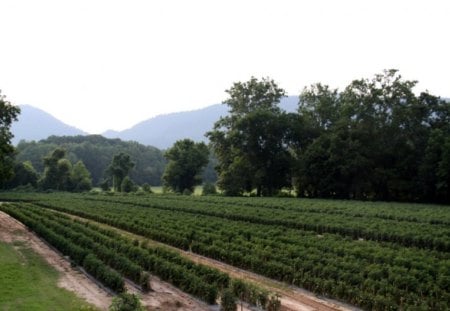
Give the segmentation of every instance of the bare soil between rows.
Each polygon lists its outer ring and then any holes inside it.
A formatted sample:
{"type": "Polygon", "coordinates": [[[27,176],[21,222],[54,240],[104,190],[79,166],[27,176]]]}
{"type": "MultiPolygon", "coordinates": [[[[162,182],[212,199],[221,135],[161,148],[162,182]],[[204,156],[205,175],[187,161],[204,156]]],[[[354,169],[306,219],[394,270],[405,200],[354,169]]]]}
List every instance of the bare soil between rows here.
{"type": "MultiPolygon", "coordinates": [[[[159,245],[173,250],[179,253],[183,256],[197,263],[215,268],[230,275],[230,277],[254,283],[272,292],[276,293],[280,296],[281,306],[281,311],[358,311],[362,309],[338,301],[317,296],[313,293],[298,287],[288,285],[284,283],[276,281],[249,271],[237,268],[219,261],[194,253],[176,248],[129,232],[124,230],[67,213],[62,213],[69,217],[97,224],[102,227],[114,230],[130,238],[146,241],[151,245],[159,245]]],[[[237,310],[241,310],[240,305],[237,310]]],[[[246,310],[245,306],[242,310],[246,310]]]]}
{"type": "MultiPolygon", "coordinates": [[[[8,243],[21,242],[41,256],[60,273],[60,278],[58,282],[58,286],[73,292],[78,296],[101,310],[107,310],[112,301],[113,296],[77,269],[71,266],[70,262],[53,249],[36,235],[30,231],[21,223],[7,214],[0,211],[0,241],[8,243]]],[[[140,298],[143,305],[149,310],[205,311],[213,308],[181,291],[169,284],[160,280],[155,277],[151,277],[151,283],[152,291],[144,294],[132,286],[128,282],[126,285],[128,291],[137,294],[140,298]]]]}

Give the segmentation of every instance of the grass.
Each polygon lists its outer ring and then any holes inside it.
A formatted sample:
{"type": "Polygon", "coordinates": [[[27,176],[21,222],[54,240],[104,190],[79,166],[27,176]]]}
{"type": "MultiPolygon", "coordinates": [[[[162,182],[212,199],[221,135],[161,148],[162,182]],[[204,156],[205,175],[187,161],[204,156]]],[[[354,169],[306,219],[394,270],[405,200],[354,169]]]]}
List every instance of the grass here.
{"type": "Polygon", "coordinates": [[[45,262],[43,258],[21,243],[16,242],[12,244],[7,244],[0,241],[0,311],[12,310],[16,311],[25,310],[31,310],[35,311],[44,310],[96,310],[91,305],[79,298],[74,294],[66,290],[57,287],[57,283],[59,275],[57,271],[45,262]]]}

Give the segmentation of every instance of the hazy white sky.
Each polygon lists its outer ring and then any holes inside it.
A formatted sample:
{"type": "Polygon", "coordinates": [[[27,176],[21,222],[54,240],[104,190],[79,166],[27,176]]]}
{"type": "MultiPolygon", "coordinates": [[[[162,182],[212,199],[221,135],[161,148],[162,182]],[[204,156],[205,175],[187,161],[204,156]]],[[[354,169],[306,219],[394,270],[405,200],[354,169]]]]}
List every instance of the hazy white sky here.
{"type": "Polygon", "coordinates": [[[121,130],[158,114],[199,108],[220,102],[226,98],[225,90],[235,81],[247,81],[252,75],[257,77],[270,76],[291,95],[298,95],[303,87],[315,82],[322,82],[334,87],[343,87],[355,78],[370,77],[386,68],[397,68],[406,79],[419,80],[418,91],[427,90],[436,95],[450,98],[450,0],[405,1],[401,0],[378,1],[316,0],[305,1],[193,0],[138,1],[84,0],[70,1],[0,0],[0,88],[10,101],[17,105],[26,104],[41,108],[67,123],[91,133],[99,133],[109,129],[121,130]]]}

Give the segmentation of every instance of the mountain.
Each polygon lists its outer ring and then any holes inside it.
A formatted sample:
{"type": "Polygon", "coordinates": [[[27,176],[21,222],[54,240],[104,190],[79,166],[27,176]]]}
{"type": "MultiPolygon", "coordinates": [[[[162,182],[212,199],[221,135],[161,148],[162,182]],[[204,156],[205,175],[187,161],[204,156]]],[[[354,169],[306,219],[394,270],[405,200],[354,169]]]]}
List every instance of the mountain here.
{"type": "MultiPolygon", "coordinates": [[[[185,138],[189,138],[195,141],[206,141],[205,133],[211,130],[214,124],[220,117],[228,114],[228,109],[226,105],[220,104],[215,104],[202,109],[161,115],[155,117],[139,123],[129,129],[120,132],[108,130],[101,135],[110,138],[119,138],[123,140],[133,140],[145,145],[151,145],[161,149],[166,149],[172,146],[175,141],[185,138]]],[[[298,97],[294,96],[290,96],[283,99],[280,104],[281,108],[288,112],[292,112],[296,110],[298,102],[298,97]]]]}
{"type": "MultiPolygon", "coordinates": [[[[186,138],[189,138],[195,141],[206,141],[205,133],[212,130],[214,124],[220,117],[228,114],[228,106],[221,104],[215,104],[202,109],[161,115],[151,118],[123,131],[117,131],[109,130],[101,134],[107,138],[119,138],[126,141],[134,141],[149,146],[154,146],[160,149],[166,149],[172,146],[175,141],[186,138]]],[[[50,136],[68,136],[87,135],[87,133],[66,124],[40,109],[28,105],[20,106],[21,110],[18,122],[13,123],[11,130],[14,135],[13,144],[17,145],[20,140],[33,141],[38,141],[46,138],[50,136]]],[[[295,111],[297,107],[298,97],[294,96],[290,96],[283,99],[280,104],[281,108],[289,112],[295,111]]]]}
{"type": "Polygon", "coordinates": [[[64,136],[65,135],[69,136],[80,135],[86,135],[86,133],[74,127],[67,125],[46,112],[37,108],[27,105],[20,106],[21,112],[18,118],[18,121],[12,124],[11,131],[13,133],[14,137],[12,141],[15,146],[21,140],[27,140],[27,141],[44,139],[52,135],[64,136]]]}

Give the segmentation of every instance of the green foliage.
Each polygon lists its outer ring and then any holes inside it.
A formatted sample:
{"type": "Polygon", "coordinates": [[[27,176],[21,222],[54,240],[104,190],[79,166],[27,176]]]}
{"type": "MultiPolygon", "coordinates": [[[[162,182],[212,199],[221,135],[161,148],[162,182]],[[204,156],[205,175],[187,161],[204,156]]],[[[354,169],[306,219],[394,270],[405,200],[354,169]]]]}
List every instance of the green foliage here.
{"type": "MultiPolygon", "coordinates": [[[[370,310],[375,309],[397,308],[448,309],[448,291],[446,286],[449,275],[448,263],[450,214],[447,206],[432,205],[278,198],[234,198],[214,196],[118,196],[110,197],[102,196],[88,197],[70,194],[27,194],[1,193],[2,200],[27,199],[49,208],[102,222],[184,250],[188,250],[275,279],[308,289],[318,294],[334,297],[370,310]]],[[[193,268],[192,264],[182,264],[188,270],[181,273],[177,264],[184,259],[159,249],[151,250],[152,257],[144,260],[144,269],[205,300],[212,301],[218,290],[230,287],[229,279],[202,268],[193,268]]],[[[271,300],[271,293],[249,288],[242,281],[237,295],[253,303],[269,306],[270,300],[276,306],[276,296],[271,300]]],[[[133,246],[131,241],[122,248],[114,245],[115,254],[124,249],[131,250],[133,246]]],[[[139,258],[138,253],[120,253],[129,258],[139,258]]],[[[111,236],[112,241],[118,241],[121,237],[111,236]]],[[[111,243],[102,240],[101,246],[111,243]]],[[[69,226],[65,222],[61,230],[69,226]]]]}
{"type": "Polygon", "coordinates": [[[267,79],[258,80],[253,77],[246,83],[235,83],[227,92],[230,97],[223,103],[228,105],[230,109],[230,115],[222,118],[215,123],[213,131],[207,133],[219,162],[217,167],[219,175],[218,185],[226,195],[238,195],[256,188],[257,196],[264,195],[272,195],[285,186],[289,184],[289,166],[290,156],[287,149],[286,140],[286,114],[282,112],[278,106],[280,100],[285,94],[284,90],[278,87],[273,80],[267,79]]]}
{"type": "Polygon", "coordinates": [[[77,192],[88,191],[92,188],[92,179],[89,171],[87,170],[82,161],[78,161],[73,167],[71,162],[66,157],[66,150],[58,148],[44,158],[45,169],[42,177],[39,183],[39,187],[45,190],[50,189],[64,191],[73,191],[77,192]]]}
{"type": "Polygon", "coordinates": [[[42,162],[42,158],[55,149],[61,147],[67,150],[67,157],[73,164],[81,160],[91,174],[93,185],[99,185],[103,179],[107,178],[105,172],[111,163],[113,155],[116,155],[122,152],[130,155],[130,159],[137,164],[129,171],[130,178],[139,184],[148,183],[152,185],[160,185],[163,171],[166,162],[161,151],[154,147],[142,145],[136,142],[122,141],[118,139],[108,139],[98,135],[90,135],[86,136],[66,136],[62,137],[52,136],[44,140],[37,142],[20,142],[17,147],[18,153],[16,159],[17,162],[31,161],[33,165],[40,174],[45,170],[42,162]]]}
{"type": "Polygon", "coordinates": [[[108,179],[104,179],[102,182],[101,180],[100,187],[102,190],[102,191],[106,191],[105,192],[110,190],[110,183],[108,179]]]}
{"type": "Polygon", "coordinates": [[[90,172],[87,169],[82,161],[78,161],[73,167],[71,174],[71,180],[74,191],[78,192],[91,190],[92,186],[92,180],[90,172]]]}
{"type": "Polygon", "coordinates": [[[220,311],[235,311],[237,310],[236,297],[231,289],[226,289],[222,292],[220,305],[221,307],[220,311]]]}
{"type": "Polygon", "coordinates": [[[140,277],[140,281],[139,284],[144,292],[147,292],[151,290],[150,281],[150,274],[147,272],[142,272],[140,277]]]}
{"type": "Polygon", "coordinates": [[[123,293],[113,298],[113,299],[112,303],[109,308],[110,311],[143,311],[144,309],[141,304],[139,298],[134,294],[127,293],[123,293]]]}
{"type": "Polygon", "coordinates": [[[56,310],[71,310],[75,311],[84,310],[97,310],[89,307],[84,300],[79,298],[73,293],[61,288],[57,285],[59,277],[58,272],[52,267],[39,255],[22,243],[6,244],[0,241],[0,305],[2,310],[49,310],[49,308],[56,310]]]}
{"type": "Polygon", "coordinates": [[[34,188],[36,188],[39,177],[31,162],[27,161],[22,163],[16,163],[14,166],[14,174],[13,178],[6,183],[5,188],[16,188],[16,187],[29,185],[34,188]]]}
{"type": "Polygon", "coordinates": [[[214,184],[210,183],[206,183],[203,187],[202,191],[202,195],[213,195],[217,194],[217,190],[214,184]]]}
{"type": "Polygon", "coordinates": [[[188,189],[184,189],[182,193],[183,195],[188,196],[192,195],[193,192],[192,191],[188,189]]]}
{"type": "Polygon", "coordinates": [[[350,198],[413,201],[431,201],[444,202],[448,201],[448,192],[439,192],[440,179],[437,173],[437,168],[442,159],[442,145],[450,133],[450,103],[446,102],[426,93],[416,96],[413,91],[416,81],[403,80],[396,70],[387,70],[371,79],[354,80],[342,93],[317,84],[305,89],[300,96],[299,119],[303,135],[298,135],[294,145],[297,161],[296,184],[299,195],[313,197],[350,198]]]}
{"type": "Polygon", "coordinates": [[[142,187],[141,185],[143,191],[146,193],[153,193],[153,192],[150,185],[148,183],[144,183],[143,185],[142,183],[142,187]]]}
{"type": "MultiPolygon", "coordinates": [[[[135,164],[131,160],[129,154],[121,153],[114,156],[111,163],[107,169],[108,174],[112,177],[114,190],[119,192],[123,190],[121,187],[124,180],[128,175],[129,171],[133,168],[135,164]]],[[[127,181],[126,186],[131,185],[127,181]]]]}
{"type": "Polygon", "coordinates": [[[230,114],[216,122],[212,131],[207,133],[218,161],[218,185],[226,195],[240,195],[256,190],[256,196],[264,195],[273,196],[283,189],[295,186],[298,196],[330,198],[437,202],[450,203],[450,163],[449,159],[450,123],[450,103],[427,93],[416,94],[412,91],[417,82],[403,79],[396,70],[387,70],[371,79],[354,80],[341,92],[318,83],[304,89],[300,96],[298,113],[283,113],[277,106],[284,93],[272,80],[266,79],[259,81],[254,78],[244,83],[236,83],[227,91],[230,97],[224,103],[230,107],[230,114]]]}
{"type": "Polygon", "coordinates": [[[133,181],[127,176],[122,180],[121,186],[120,188],[121,192],[128,193],[132,192],[136,192],[138,188],[137,187],[133,181]]]}
{"type": "Polygon", "coordinates": [[[208,162],[208,156],[209,152],[207,146],[203,143],[196,143],[189,139],[184,139],[176,142],[171,148],[167,150],[164,156],[167,158],[168,162],[163,177],[164,185],[168,187],[175,192],[182,193],[187,190],[191,193],[193,192],[195,185],[201,184],[201,179],[200,174],[203,168],[208,162]]]}
{"type": "Polygon", "coordinates": [[[17,120],[17,118],[20,113],[20,108],[16,107],[6,100],[5,96],[1,94],[0,90],[0,187],[3,187],[6,182],[13,176],[13,172],[14,164],[13,158],[15,150],[11,142],[13,136],[10,130],[12,123],[17,120]]]}

